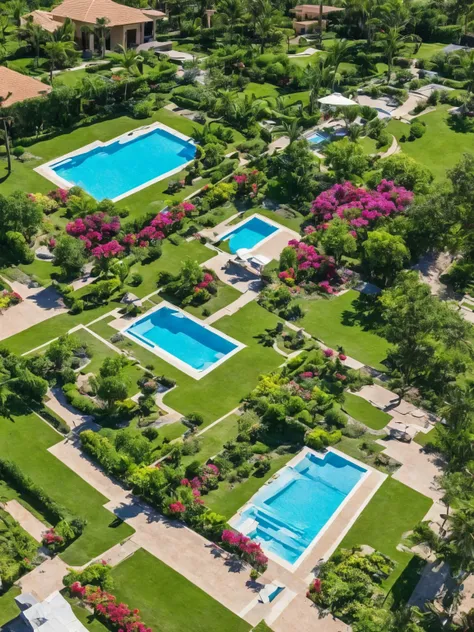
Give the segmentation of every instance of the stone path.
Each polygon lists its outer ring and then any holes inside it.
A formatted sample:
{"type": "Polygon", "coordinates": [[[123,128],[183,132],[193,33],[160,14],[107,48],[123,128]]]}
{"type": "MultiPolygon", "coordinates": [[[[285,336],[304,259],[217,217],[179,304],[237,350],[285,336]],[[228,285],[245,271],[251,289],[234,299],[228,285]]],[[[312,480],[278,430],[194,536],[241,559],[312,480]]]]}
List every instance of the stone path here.
{"type": "Polygon", "coordinates": [[[4,505],[5,509],[20,525],[24,530],[28,533],[38,542],[42,542],[42,534],[47,530],[47,526],[44,524],[19,502],[15,500],[11,500],[4,505]]]}
{"type": "Polygon", "coordinates": [[[70,428],[70,429],[79,432],[88,429],[100,430],[100,426],[94,422],[93,417],[81,414],[69,404],[61,388],[57,387],[48,390],[48,395],[49,399],[46,403],[47,408],[49,408],[63,419],[70,428]]]}
{"type": "Polygon", "coordinates": [[[65,313],[69,310],[64,305],[62,298],[56,290],[52,287],[46,288],[41,287],[37,288],[33,288],[21,283],[4,279],[22,298],[22,302],[8,309],[0,315],[0,341],[7,338],[57,315],[65,313]]]}
{"type": "Polygon", "coordinates": [[[41,602],[54,592],[63,588],[62,578],[68,573],[68,566],[63,562],[59,556],[47,560],[27,574],[22,577],[16,583],[21,589],[23,593],[31,593],[41,602]]]}
{"type": "Polygon", "coordinates": [[[389,148],[379,156],[381,159],[389,157],[401,151],[401,149],[395,136],[392,136],[392,142],[389,148]]]}

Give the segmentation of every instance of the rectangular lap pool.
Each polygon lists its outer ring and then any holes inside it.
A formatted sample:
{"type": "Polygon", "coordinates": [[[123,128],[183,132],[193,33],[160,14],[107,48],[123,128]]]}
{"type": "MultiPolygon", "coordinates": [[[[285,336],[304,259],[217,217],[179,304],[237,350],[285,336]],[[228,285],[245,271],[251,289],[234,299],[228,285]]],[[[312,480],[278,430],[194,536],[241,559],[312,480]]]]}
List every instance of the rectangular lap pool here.
{"type": "Polygon", "coordinates": [[[260,543],[265,552],[287,566],[291,567],[298,563],[303,554],[323,533],[349,496],[369,473],[366,469],[333,450],[328,450],[324,455],[305,449],[292,462],[280,471],[277,477],[261,488],[248,504],[230,522],[231,526],[260,543]]]}
{"type": "Polygon", "coordinates": [[[230,252],[234,254],[240,249],[244,249],[251,250],[255,247],[278,231],[279,227],[263,219],[255,215],[238,224],[236,228],[220,237],[219,241],[228,241],[230,252]]]}
{"type": "Polygon", "coordinates": [[[165,304],[161,304],[121,332],[130,337],[192,377],[199,379],[245,346],[213,328],[204,325],[181,310],[165,304]]]}
{"type": "Polygon", "coordinates": [[[97,142],[74,153],[52,161],[35,169],[41,174],[61,186],[68,187],[75,185],[79,186],[96,199],[101,200],[105,198],[117,201],[131,194],[179,171],[195,157],[195,145],[186,137],[172,129],[160,124],[156,124],[144,129],[135,130],[106,143],[97,142]]]}

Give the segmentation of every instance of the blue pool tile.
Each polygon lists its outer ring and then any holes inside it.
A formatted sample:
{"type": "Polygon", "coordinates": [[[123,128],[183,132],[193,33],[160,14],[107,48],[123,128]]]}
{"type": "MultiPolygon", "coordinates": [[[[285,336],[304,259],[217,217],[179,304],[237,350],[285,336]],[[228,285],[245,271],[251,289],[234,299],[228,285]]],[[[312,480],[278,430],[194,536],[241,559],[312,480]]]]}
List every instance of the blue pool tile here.
{"type": "Polygon", "coordinates": [[[223,236],[220,240],[229,240],[229,246],[231,253],[235,253],[240,249],[245,248],[249,250],[253,248],[260,242],[274,233],[279,230],[279,228],[257,217],[253,217],[252,219],[240,225],[234,230],[223,236]]]}

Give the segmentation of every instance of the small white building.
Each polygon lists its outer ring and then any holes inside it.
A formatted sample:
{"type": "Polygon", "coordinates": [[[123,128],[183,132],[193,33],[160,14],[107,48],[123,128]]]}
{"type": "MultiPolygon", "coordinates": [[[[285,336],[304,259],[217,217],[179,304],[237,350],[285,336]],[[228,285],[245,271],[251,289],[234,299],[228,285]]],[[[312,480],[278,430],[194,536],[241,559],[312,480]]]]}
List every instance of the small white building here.
{"type": "Polygon", "coordinates": [[[38,602],[33,595],[20,595],[16,600],[21,610],[20,618],[25,627],[25,631],[54,632],[89,632],[76,617],[70,605],[60,593],[57,591],[53,593],[42,602],[38,602]]]}

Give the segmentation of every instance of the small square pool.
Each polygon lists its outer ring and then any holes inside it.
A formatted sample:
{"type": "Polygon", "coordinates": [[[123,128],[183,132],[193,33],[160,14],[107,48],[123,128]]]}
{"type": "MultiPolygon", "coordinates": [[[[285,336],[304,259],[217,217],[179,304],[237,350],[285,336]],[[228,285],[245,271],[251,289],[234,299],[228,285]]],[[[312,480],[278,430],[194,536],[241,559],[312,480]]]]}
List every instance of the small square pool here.
{"type": "Polygon", "coordinates": [[[245,346],[237,341],[211,327],[205,325],[179,309],[165,304],[161,304],[156,308],[149,312],[121,332],[138,342],[195,379],[199,379],[245,346]]]}
{"type": "Polygon", "coordinates": [[[218,241],[228,241],[230,251],[234,254],[240,249],[251,250],[278,231],[279,227],[271,223],[256,215],[240,223],[231,231],[220,237],[218,241]]]}
{"type": "Polygon", "coordinates": [[[303,559],[304,553],[311,547],[327,528],[348,498],[368,474],[368,470],[342,454],[330,449],[323,455],[306,448],[272,480],[260,489],[245,507],[230,522],[231,526],[260,543],[265,552],[290,569],[303,559]]]}

